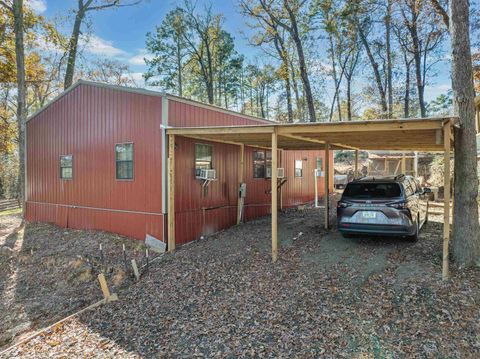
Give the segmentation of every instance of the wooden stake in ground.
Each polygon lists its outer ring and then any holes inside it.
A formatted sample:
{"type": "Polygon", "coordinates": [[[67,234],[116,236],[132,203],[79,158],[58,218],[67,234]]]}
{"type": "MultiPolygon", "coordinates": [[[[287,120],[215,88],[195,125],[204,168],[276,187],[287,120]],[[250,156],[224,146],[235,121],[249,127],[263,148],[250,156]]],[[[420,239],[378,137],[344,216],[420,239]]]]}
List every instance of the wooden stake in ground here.
{"type": "Polygon", "coordinates": [[[98,274],[98,278],[103,295],[106,302],[108,302],[118,300],[118,298],[116,294],[111,294],[106,281],[105,277],[103,273],[98,274]]]}
{"type": "Polygon", "coordinates": [[[137,264],[136,263],[135,259],[132,259],[131,262],[134,274],[137,281],[140,279],[140,276],[137,264]]]}

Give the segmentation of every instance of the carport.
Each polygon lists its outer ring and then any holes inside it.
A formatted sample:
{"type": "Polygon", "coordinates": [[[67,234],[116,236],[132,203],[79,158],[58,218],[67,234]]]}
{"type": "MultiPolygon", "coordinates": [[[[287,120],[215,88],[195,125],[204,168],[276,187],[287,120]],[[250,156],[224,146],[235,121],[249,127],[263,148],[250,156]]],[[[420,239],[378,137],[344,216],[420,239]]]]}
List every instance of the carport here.
{"type": "MultiPolygon", "coordinates": [[[[235,145],[239,145],[239,166],[243,167],[245,146],[265,148],[272,149],[272,165],[271,188],[277,188],[278,150],[324,150],[328,159],[330,150],[355,150],[355,174],[358,175],[358,150],[387,150],[406,151],[444,152],[444,204],[443,255],[442,278],[448,278],[448,250],[450,234],[450,201],[451,197],[450,162],[451,151],[453,151],[453,134],[452,127],[457,125],[458,119],[453,117],[438,118],[404,119],[325,123],[274,124],[249,126],[231,126],[167,128],[166,132],[168,136],[168,159],[169,163],[168,180],[168,248],[172,252],[175,248],[175,208],[174,204],[175,188],[175,135],[196,139],[235,145]]],[[[272,191],[271,200],[271,217],[272,261],[277,261],[278,257],[277,217],[278,199],[277,191],[272,191]]],[[[325,211],[324,222],[325,228],[329,229],[329,182],[330,166],[329,161],[325,161],[325,192],[324,201],[325,211]]],[[[239,171],[238,183],[243,183],[243,171],[239,171]]],[[[238,209],[241,204],[239,199],[238,209]]]]}

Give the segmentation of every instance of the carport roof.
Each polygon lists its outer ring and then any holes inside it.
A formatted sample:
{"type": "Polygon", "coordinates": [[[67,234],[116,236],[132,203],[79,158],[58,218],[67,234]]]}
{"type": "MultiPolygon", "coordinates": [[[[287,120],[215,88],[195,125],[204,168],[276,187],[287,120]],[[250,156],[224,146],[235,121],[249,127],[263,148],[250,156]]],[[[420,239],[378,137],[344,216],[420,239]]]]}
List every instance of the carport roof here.
{"type": "MultiPolygon", "coordinates": [[[[230,126],[167,128],[167,135],[178,135],[203,140],[259,147],[270,148],[272,143],[272,133],[277,133],[278,139],[278,148],[286,150],[300,150],[323,149],[328,142],[332,149],[422,151],[444,151],[443,134],[444,125],[454,125],[458,123],[458,118],[452,117],[443,117],[441,118],[429,118],[361,121],[325,123],[310,123],[278,124],[239,126],[230,126]]],[[[451,144],[453,149],[453,138],[451,144]]]]}

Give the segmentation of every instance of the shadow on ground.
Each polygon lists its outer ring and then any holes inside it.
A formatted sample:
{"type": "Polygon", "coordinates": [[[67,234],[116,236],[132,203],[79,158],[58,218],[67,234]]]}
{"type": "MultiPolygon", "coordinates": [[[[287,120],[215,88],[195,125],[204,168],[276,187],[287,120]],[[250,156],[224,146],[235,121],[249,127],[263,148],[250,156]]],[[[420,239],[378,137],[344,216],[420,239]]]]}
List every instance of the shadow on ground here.
{"type": "Polygon", "coordinates": [[[133,282],[123,270],[122,244],[126,243],[130,260],[131,257],[141,261],[140,243],[112,234],[90,231],[80,231],[59,228],[53,225],[34,223],[22,224],[19,215],[0,216],[0,224],[3,235],[0,239],[0,347],[8,345],[32,332],[55,322],[101,299],[102,295],[96,280],[97,274],[101,271],[105,272],[114,290],[124,287],[133,282]],[[99,249],[99,243],[103,244],[103,261],[99,249]]]}
{"type": "Polygon", "coordinates": [[[335,230],[327,233],[322,229],[321,214],[317,209],[280,215],[281,256],[277,263],[271,263],[269,218],[258,219],[180,248],[175,254],[163,256],[139,282],[120,292],[120,301],[109,304],[65,324],[44,336],[31,341],[10,354],[22,357],[49,355],[120,357],[293,357],[432,357],[480,357],[479,270],[456,272],[450,282],[441,282],[441,223],[431,222],[422,232],[418,243],[410,243],[400,239],[343,238],[335,230]]]}

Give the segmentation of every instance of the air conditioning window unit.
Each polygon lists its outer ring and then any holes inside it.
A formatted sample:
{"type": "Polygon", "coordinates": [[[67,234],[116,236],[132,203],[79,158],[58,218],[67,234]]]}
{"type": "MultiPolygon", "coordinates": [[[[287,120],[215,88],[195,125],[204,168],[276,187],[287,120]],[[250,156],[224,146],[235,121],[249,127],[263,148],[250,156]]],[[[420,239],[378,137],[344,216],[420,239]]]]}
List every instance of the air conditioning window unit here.
{"type": "Polygon", "coordinates": [[[197,174],[196,178],[198,179],[207,180],[215,180],[216,178],[216,170],[214,169],[200,169],[197,174]]]}
{"type": "MultiPolygon", "coordinates": [[[[284,178],[285,176],[284,172],[284,168],[277,168],[277,178],[284,178]]],[[[266,173],[265,178],[271,178],[272,170],[271,166],[266,168],[266,173]]]]}
{"type": "Polygon", "coordinates": [[[315,176],[318,177],[323,177],[323,171],[320,169],[315,169],[315,176]]]}

